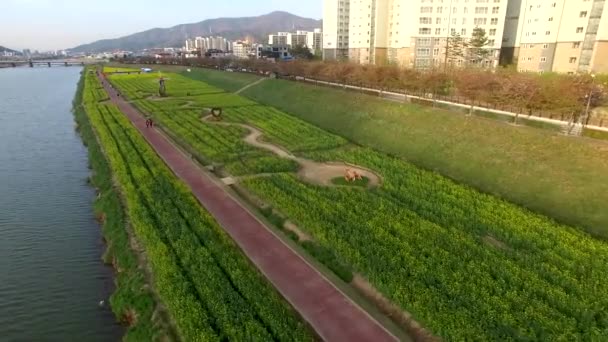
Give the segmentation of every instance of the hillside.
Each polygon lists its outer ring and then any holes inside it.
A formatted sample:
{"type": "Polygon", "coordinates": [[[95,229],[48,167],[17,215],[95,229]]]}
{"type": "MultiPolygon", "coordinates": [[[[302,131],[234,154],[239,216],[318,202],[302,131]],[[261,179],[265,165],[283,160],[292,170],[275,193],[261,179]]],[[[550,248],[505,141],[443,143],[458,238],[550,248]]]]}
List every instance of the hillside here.
{"type": "Polygon", "coordinates": [[[8,52],[12,52],[18,54],[22,54],[18,51],[7,48],[3,46],[0,46],[0,53],[8,52]]]}
{"type": "Polygon", "coordinates": [[[135,50],[158,47],[181,47],[186,39],[198,36],[220,35],[229,39],[237,39],[251,36],[260,41],[266,41],[265,36],[272,32],[293,30],[294,29],[309,30],[322,27],[321,21],[313,19],[300,17],[286,12],[277,11],[268,14],[254,17],[226,18],[209,19],[196,23],[178,25],[170,28],[157,28],[114,39],[101,40],[89,44],[81,45],[70,50],[74,52],[98,52],[116,50],[135,50]]]}

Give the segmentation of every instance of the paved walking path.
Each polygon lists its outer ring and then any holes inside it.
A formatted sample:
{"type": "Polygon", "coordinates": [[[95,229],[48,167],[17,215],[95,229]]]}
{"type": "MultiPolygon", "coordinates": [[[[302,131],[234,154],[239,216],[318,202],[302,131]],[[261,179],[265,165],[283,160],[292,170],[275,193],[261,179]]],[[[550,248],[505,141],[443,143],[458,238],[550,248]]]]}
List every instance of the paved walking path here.
{"type": "Polygon", "coordinates": [[[102,78],[102,82],[111,99],[128,118],[176,175],[186,183],[203,206],[210,212],[250,259],[284,297],[313,328],[324,341],[397,341],[396,337],[389,332],[351,300],[257,219],[209,176],[202,172],[200,168],[157,130],[152,128],[146,128],[145,119],[132,105],[117,95],[116,90],[110,88],[102,78]]]}

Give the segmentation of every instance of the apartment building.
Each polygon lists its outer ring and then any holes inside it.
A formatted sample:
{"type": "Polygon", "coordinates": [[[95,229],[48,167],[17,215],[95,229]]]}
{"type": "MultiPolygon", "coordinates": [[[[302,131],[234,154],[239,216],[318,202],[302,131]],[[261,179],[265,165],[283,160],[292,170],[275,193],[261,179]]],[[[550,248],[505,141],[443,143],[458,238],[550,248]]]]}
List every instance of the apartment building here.
{"type": "Polygon", "coordinates": [[[245,59],[255,54],[252,50],[253,50],[253,46],[247,42],[239,41],[235,41],[237,42],[233,42],[232,47],[233,55],[238,58],[245,59]]]}
{"type": "Polygon", "coordinates": [[[288,40],[289,42],[288,36],[291,34],[288,32],[278,32],[277,34],[273,34],[269,35],[268,45],[288,45],[288,40]]]}
{"type": "Polygon", "coordinates": [[[291,47],[298,46],[302,46],[306,47],[312,51],[313,53],[322,49],[322,29],[316,29],[313,31],[306,31],[300,30],[293,32],[278,32],[277,34],[273,34],[269,35],[269,45],[278,46],[286,46],[291,47]]]}
{"type": "Polygon", "coordinates": [[[481,63],[488,67],[494,67],[498,65],[506,16],[508,0],[418,0],[412,12],[412,1],[404,1],[394,0],[392,6],[392,14],[389,20],[389,61],[412,67],[421,68],[443,65],[447,62],[458,66],[472,63],[481,63]],[[474,57],[465,50],[461,56],[454,55],[453,50],[455,42],[454,37],[459,36],[468,42],[473,36],[474,28],[482,28],[488,38],[488,42],[484,49],[488,50],[488,56],[482,61],[474,61],[474,57]]]}
{"type": "MultiPolygon", "coordinates": [[[[448,59],[446,53],[454,35],[459,35],[466,39],[470,39],[476,27],[484,29],[489,39],[486,49],[491,50],[490,55],[482,62],[489,67],[498,65],[508,0],[350,0],[350,8],[348,12],[349,32],[349,58],[360,63],[370,63],[374,64],[393,63],[408,67],[427,68],[449,62],[460,65],[470,62],[466,56],[448,59]]],[[[333,12],[329,11],[330,16],[324,16],[324,26],[336,28],[333,12]]],[[[325,31],[324,40],[335,40],[336,33],[325,31]]],[[[336,0],[325,0],[325,8],[335,5],[336,0]]]]}
{"type": "Polygon", "coordinates": [[[192,39],[187,39],[185,42],[185,51],[200,51],[201,54],[203,54],[210,50],[231,51],[232,49],[232,42],[231,42],[225,38],[217,36],[219,37],[196,37],[192,39]]]}
{"type": "Polygon", "coordinates": [[[323,36],[322,40],[323,52],[323,58],[327,60],[347,59],[349,51],[349,24],[350,0],[324,0],[323,15],[323,36]]]}
{"type": "Polygon", "coordinates": [[[519,71],[546,72],[550,71],[567,73],[586,72],[608,72],[608,7],[605,0],[512,0],[509,6],[508,13],[509,20],[506,25],[503,40],[503,50],[502,63],[509,64],[517,64],[519,71]]]}
{"type": "Polygon", "coordinates": [[[314,53],[321,52],[323,48],[323,33],[321,28],[318,28],[311,32],[307,32],[307,43],[310,50],[314,53]]]}
{"type": "Polygon", "coordinates": [[[364,64],[372,64],[385,62],[387,58],[386,54],[387,48],[387,34],[388,24],[387,19],[389,15],[389,0],[350,0],[350,6],[349,29],[349,60],[364,64]]]}
{"type": "Polygon", "coordinates": [[[293,33],[288,33],[287,40],[288,45],[292,47],[300,45],[304,46],[308,45],[307,41],[308,37],[308,32],[306,31],[297,31],[293,33]]]}

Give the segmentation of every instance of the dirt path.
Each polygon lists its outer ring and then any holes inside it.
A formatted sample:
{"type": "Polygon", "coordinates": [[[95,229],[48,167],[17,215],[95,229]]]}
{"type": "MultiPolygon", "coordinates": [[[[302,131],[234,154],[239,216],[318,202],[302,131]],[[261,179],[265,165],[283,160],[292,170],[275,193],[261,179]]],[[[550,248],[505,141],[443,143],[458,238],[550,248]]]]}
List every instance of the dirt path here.
{"type": "Polygon", "coordinates": [[[368,188],[378,187],[381,183],[381,178],[376,174],[370,170],[358,166],[335,162],[331,163],[327,162],[323,163],[295,156],[285,149],[275,144],[260,141],[260,137],[264,134],[260,130],[253,126],[245,124],[211,121],[211,116],[206,116],[202,118],[207,122],[227,126],[238,126],[246,129],[251,132],[242,139],[247,143],[258,148],[267,150],[283,158],[295,160],[301,166],[297,176],[309,183],[325,186],[334,186],[332,180],[339,177],[344,177],[348,169],[356,171],[363,176],[369,178],[368,188]]]}
{"type": "Polygon", "coordinates": [[[264,77],[252,83],[247,85],[240,89],[235,92],[237,95],[249,88],[254,86],[266,80],[268,78],[264,77]]]}
{"type": "Polygon", "coordinates": [[[296,161],[302,166],[298,173],[299,177],[308,182],[313,184],[325,186],[337,186],[332,183],[332,179],[343,177],[349,169],[356,171],[361,175],[369,179],[367,187],[370,188],[378,187],[381,183],[380,177],[371,171],[357,166],[337,162],[329,163],[330,162],[321,163],[301,158],[297,158],[296,161]]]}
{"type": "Polygon", "coordinates": [[[260,271],[311,326],[324,341],[397,341],[398,339],[336,287],[318,271],[285,243],[269,228],[265,226],[210,176],[200,170],[199,166],[176,147],[156,129],[146,128],[144,116],[121,97],[117,97],[115,92],[110,90],[109,85],[104,81],[104,85],[112,101],[128,117],[135,127],[170,168],[191,190],[200,203],[212,214],[221,226],[232,238],[245,254],[260,271]]]}

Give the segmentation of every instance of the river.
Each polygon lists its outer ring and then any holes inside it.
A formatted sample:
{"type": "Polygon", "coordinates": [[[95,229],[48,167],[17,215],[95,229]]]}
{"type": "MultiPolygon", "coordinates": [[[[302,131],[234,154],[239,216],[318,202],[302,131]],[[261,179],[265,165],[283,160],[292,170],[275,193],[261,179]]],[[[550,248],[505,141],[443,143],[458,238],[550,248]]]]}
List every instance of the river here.
{"type": "Polygon", "coordinates": [[[76,132],[71,108],[81,68],[73,67],[55,67],[51,68],[15,68],[0,70],[0,341],[119,341],[124,330],[117,324],[107,304],[113,285],[112,269],[101,262],[104,247],[99,224],[95,221],[93,213],[94,190],[87,184],[88,170],[87,151],[76,132]],[[99,306],[102,299],[107,305],[99,306]]]}

